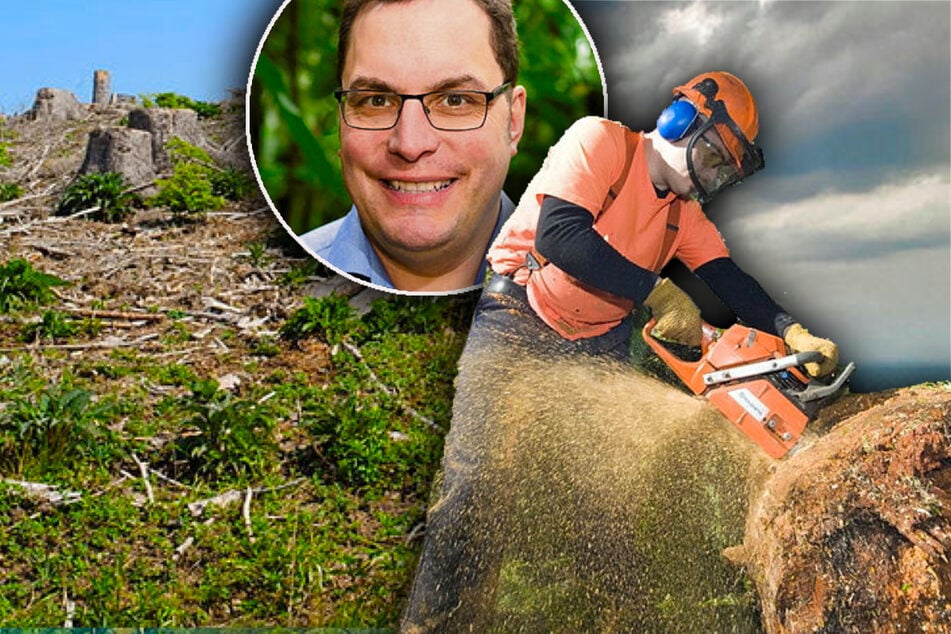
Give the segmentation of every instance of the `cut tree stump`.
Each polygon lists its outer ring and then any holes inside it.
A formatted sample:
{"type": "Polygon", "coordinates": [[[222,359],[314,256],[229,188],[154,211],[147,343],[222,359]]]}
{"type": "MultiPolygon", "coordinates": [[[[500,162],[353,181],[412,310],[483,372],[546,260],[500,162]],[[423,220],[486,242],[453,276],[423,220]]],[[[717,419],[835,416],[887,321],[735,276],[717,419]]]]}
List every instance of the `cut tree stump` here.
{"type": "Polygon", "coordinates": [[[86,118],[87,114],[72,92],[63,89],[44,87],[37,91],[34,103],[29,115],[33,120],[52,121],[59,121],[80,120],[86,118]]]}
{"type": "Polygon", "coordinates": [[[139,108],[129,112],[129,128],[147,132],[151,138],[152,159],[155,171],[160,174],[170,172],[172,167],[170,158],[166,149],[166,145],[171,138],[176,137],[193,145],[205,146],[204,137],[199,127],[197,113],[189,109],[163,108],[139,108]]]}
{"type": "Polygon", "coordinates": [[[96,130],[90,133],[85,158],[79,174],[118,172],[129,186],[140,186],[151,182],[157,177],[153,161],[153,137],[145,131],[121,127],[96,130]]]}

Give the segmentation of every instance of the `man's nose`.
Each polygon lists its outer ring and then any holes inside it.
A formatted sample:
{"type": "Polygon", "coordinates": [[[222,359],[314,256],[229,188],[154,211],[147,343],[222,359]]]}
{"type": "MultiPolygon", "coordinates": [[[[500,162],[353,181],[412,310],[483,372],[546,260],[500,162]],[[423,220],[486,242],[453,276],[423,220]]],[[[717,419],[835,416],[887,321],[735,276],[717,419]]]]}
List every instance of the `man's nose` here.
{"type": "Polygon", "coordinates": [[[426,115],[422,102],[418,100],[408,100],[403,103],[401,115],[388,140],[388,150],[407,161],[413,162],[436,150],[440,142],[439,132],[431,125],[426,115]]]}

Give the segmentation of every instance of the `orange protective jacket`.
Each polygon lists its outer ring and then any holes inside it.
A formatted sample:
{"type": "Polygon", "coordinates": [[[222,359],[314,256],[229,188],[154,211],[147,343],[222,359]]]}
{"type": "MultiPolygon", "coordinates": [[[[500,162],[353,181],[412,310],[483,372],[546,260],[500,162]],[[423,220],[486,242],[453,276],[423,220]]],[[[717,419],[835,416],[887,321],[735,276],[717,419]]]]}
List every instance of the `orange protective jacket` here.
{"type": "Polygon", "coordinates": [[[695,201],[684,201],[672,193],[659,199],[648,173],[642,135],[616,122],[596,117],[586,117],[574,123],[551,149],[541,169],[532,180],[515,211],[491,246],[487,256],[494,273],[509,276],[526,287],[529,303],[542,320],[565,338],[572,340],[604,334],[619,323],[635,308],[633,300],[614,295],[581,282],[549,263],[539,270],[530,271],[526,264],[526,255],[533,249],[542,200],[546,196],[553,196],[587,209],[595,216],[594,230],[626,259],[643,268],[658,272],[673,258],[680,259],[691,271],[716,258],[729,257],[729,252],[717,229],[695,201]],[[669,243],[668,219],[676,216],[678,228],[669,243]],[[613,186],[616,190],[614,199],[609,194],[613,186]],[[665,236],[670,245],[664,253],[665,236]]]}

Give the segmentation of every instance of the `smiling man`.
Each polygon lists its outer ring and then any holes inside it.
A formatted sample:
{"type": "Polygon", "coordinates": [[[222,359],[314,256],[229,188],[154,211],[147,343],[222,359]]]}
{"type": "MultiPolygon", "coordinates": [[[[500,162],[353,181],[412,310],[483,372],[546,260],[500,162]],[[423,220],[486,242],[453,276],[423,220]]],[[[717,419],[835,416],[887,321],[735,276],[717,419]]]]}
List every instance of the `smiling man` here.
{"type": "Polygon", "coordinates": [[[486,250],[515,206],[501,189],[523,131],[526,97],[524,88],[517,85],[518,47],[510,0],[347,0],[343,10],[338,46],[339,112],[342,172],[354,206],[345,217],[300,236],[306,245],[330,265],[352,276],[381,287],[407,291],[440,293],[472,288],[484,280],[486,250]]]}

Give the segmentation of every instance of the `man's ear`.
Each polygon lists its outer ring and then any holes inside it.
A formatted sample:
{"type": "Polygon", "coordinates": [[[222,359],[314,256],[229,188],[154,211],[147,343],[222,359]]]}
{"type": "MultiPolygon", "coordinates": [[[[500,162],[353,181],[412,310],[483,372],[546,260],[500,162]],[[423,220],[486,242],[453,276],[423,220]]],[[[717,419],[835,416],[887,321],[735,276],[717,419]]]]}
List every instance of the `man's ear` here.
{"type": "Polygon", "coordinates": [[[511,97],[510,136],[510,143],[511,155],[514,156],[517,152],[517,147],[524,131],[524,125],[527,95],[526,90],[523,86],[519,85],[513,88],[511,97]]]}

